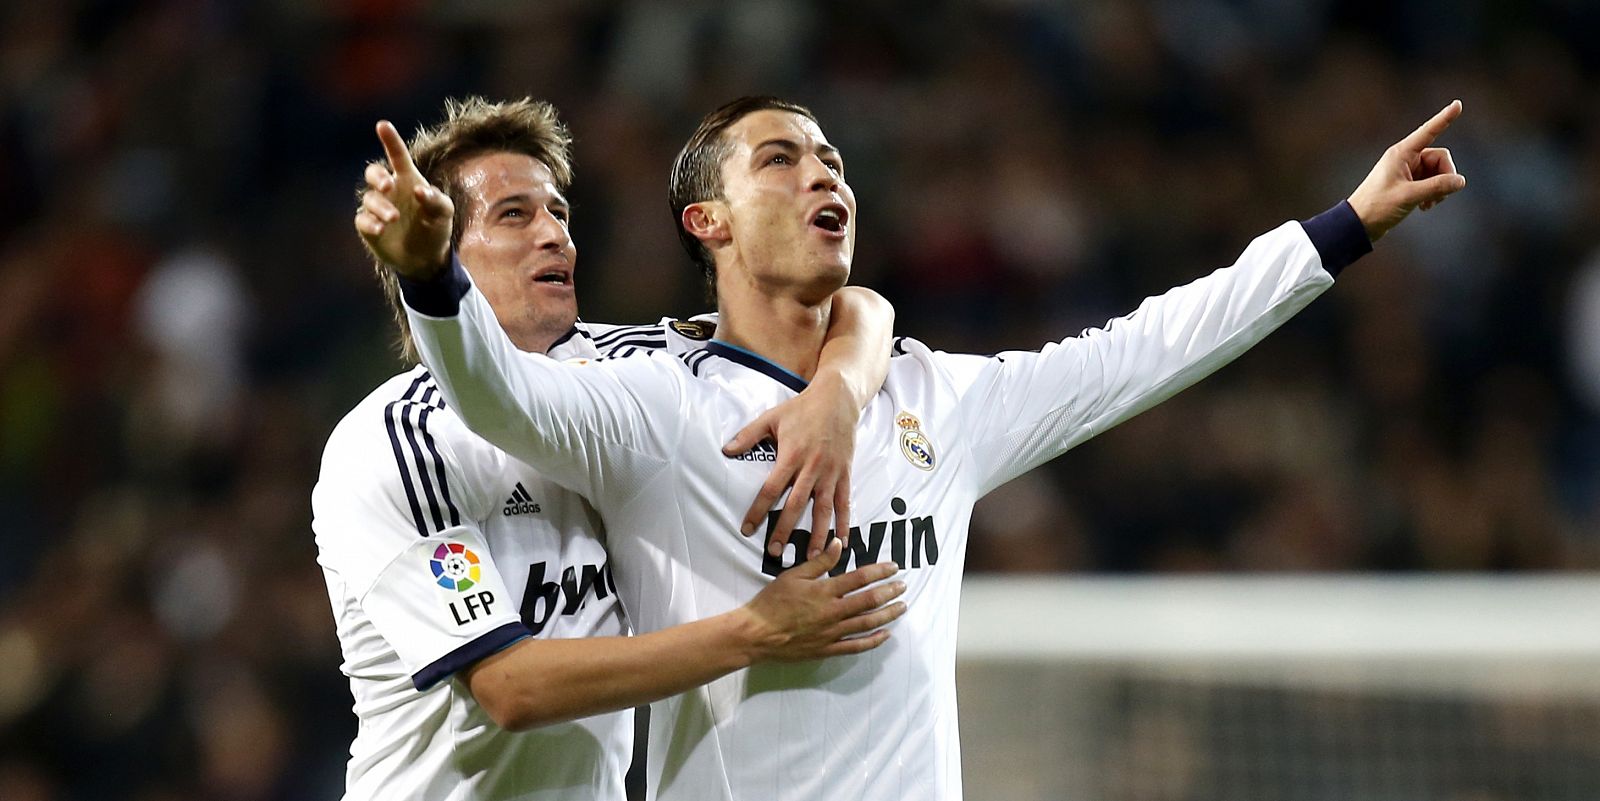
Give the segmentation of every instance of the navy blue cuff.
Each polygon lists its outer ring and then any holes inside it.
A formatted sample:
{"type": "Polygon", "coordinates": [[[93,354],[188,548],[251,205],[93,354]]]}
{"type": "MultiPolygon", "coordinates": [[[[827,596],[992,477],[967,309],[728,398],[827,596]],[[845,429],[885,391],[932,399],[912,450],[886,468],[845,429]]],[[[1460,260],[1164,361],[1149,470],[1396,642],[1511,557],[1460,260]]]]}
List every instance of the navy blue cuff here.
{"type": "Polygon", "coordinates": [[[507,647],[521,639],[532,636],[528,628],[519,621],[502,625],[457,648],[413,675],[413,683],[417,690],[424,691],[446,678],[480,660],[507,647]]]}
{"type": "Polygon", "coordinates": [[[1342,202],[1308,220],[1302,221],[1302,226],[1318,252],[1324,269],[1335,277],[1347,266],[1372,250],[1372,244],[1364,226],[1347,200],[1342,202]]]}
{"type": "Polygon", "coordinates": [[[419,313],[433,317],[453,317],[458,313],[460,301],[472,286],[470,279],[459,261],[456,252],[451,250],[449,267],[429,279],[418,281],[397,274],[400,291],[406,305],[419,313]]]}

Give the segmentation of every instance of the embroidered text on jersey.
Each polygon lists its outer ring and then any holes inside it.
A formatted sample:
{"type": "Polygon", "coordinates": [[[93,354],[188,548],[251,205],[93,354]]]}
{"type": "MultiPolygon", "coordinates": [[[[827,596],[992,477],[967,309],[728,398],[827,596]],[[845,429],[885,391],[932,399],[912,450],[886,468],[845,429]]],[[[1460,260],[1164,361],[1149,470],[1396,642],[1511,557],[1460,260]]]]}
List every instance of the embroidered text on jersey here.
{"type": "Polygon", "coordinates": [[[502,515],[507,517],[525,514],[537,514],[542,511],[540,505],[533,500],[527,490],[521,482],[517,482],[512,495],[506,500],[502,510],[502,515]]]}

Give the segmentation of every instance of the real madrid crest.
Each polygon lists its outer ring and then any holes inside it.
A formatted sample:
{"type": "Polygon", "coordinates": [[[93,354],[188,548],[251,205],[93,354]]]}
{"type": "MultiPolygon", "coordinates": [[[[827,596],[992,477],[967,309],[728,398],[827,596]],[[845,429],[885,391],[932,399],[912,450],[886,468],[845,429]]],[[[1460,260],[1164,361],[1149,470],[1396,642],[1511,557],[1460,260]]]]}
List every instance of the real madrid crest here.
{"type": "Polygon", "coordinates": [[[930,439],[922,432],[920,420],[914,415],[907,412],[900,412],[896,418],[896,424],[899,430],[899,442],[902,452],[909,462],[918,468],[930,472],[935,465],[935,453],[930,439]]]}

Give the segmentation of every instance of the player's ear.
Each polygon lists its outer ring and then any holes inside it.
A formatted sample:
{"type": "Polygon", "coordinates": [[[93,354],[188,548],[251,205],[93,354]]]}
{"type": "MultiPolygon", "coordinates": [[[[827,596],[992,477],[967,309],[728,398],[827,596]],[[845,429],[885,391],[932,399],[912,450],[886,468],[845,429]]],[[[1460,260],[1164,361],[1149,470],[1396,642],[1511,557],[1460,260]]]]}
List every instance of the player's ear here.
{"type": "Polygon", "coordinates": [[[729,238],[727,221],[728,211],[725,205],[716,201],[703,201],[690,204],[682,211],[680,223],[684,229],[708,246],[725,241],[729,238]]]}

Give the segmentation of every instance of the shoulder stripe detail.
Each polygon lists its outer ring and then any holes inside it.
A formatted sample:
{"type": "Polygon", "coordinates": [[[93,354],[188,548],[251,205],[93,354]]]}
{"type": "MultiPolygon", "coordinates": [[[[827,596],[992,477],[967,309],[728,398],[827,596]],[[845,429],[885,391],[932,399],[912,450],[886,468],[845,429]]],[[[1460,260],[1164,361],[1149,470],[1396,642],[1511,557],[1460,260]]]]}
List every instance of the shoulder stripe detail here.
{"type": "Polygon", "coordinates": [[[711,354],[703,348],[677,355],[691,370],[692,374],[699,378],[700,374],[700,367],[711,354]]]}
{"type": "Polygon", "coordinates": [[[414,522],[420,536],[426,537],[460,523],[460,513],[450,496],[444,463],[434,439],[427,429],[428,415],[444,406],[429,374],[425,372],[413,381],[401,398],[384,406],[385,422],[393,453],[414,522]],[[422,508],[425,499],[428,513],[422,508]]]}
{"type": "MultiPolygon", "coordinates": [[[[428,430],[426,424],[428,416],[434,409],[425,406],[419,413],[418,427],[431,457],[441,496],[449,515],[449,525],[453,527],[461,525],[459,512],[450,495],[445,469],[445,464],[438,450],[432,435],[428,430]]],[[[437,519],[440,511],[435,507],[434,512],[437,519]]],[[[442,530],[444,521],[440,521],[442,530]]]]}
{"type": "Polygon", "coordinates": [[[425,537],[429,535],[418,500],[416,490],[408,470],[408,464],[402,452],[396,421],[404,417],[403,410],[397,413],[396,407],[406,402],[403,398],[411,396],[429,375],[425,373],[413,381],[400,400],[389,403],[384,408],[384,419],[392,449],[416,528],[421,536],[425,537]]]}
{"type": "Polygon", "coordinates": [[[636,335],[659,334],[664,338],[665,335],[660,325],[656,324],[640,325],[620,326],[597,336],[591,337],[597,346],[603,349],[610,346],[620,339],[636,335]]]}
{"type": "Polygon", "coordinates": [[[418,400],[421,404],[430,408],[445,408],[446,405],[443,399],[442,395],[437,386],[430,377],[424,386],[424,390],[421,396],[418,400]]]}
{"type": "Polygon", "coordinates": [[[606,343],[601,349],[602,355],[607,356],[622,355],[618,352],[624,348],[631,347],[636,350],[640,348],[663,349],[667,347],[667,341],[664,335],[643,335],[634,337],[621,339],[606,343]]]}
{"type": "MultiPolygon", "coordinates": [[[[397,416],[405,431],[407,441],[410,447],[410,452],[414,460],[410,466],[414,468],[426,499],[429,511],[436,531],[445,528],[438,501],[417,436],[417,429],[421,425],[412,423],[410,411],[416,404],[401,403],[397,411],[397,416]]],[[[419,409],[419,416],[427,411],[425,406],[419,409]]],[[[423,537],[433,532],[423,529],[423,537]]]]}

